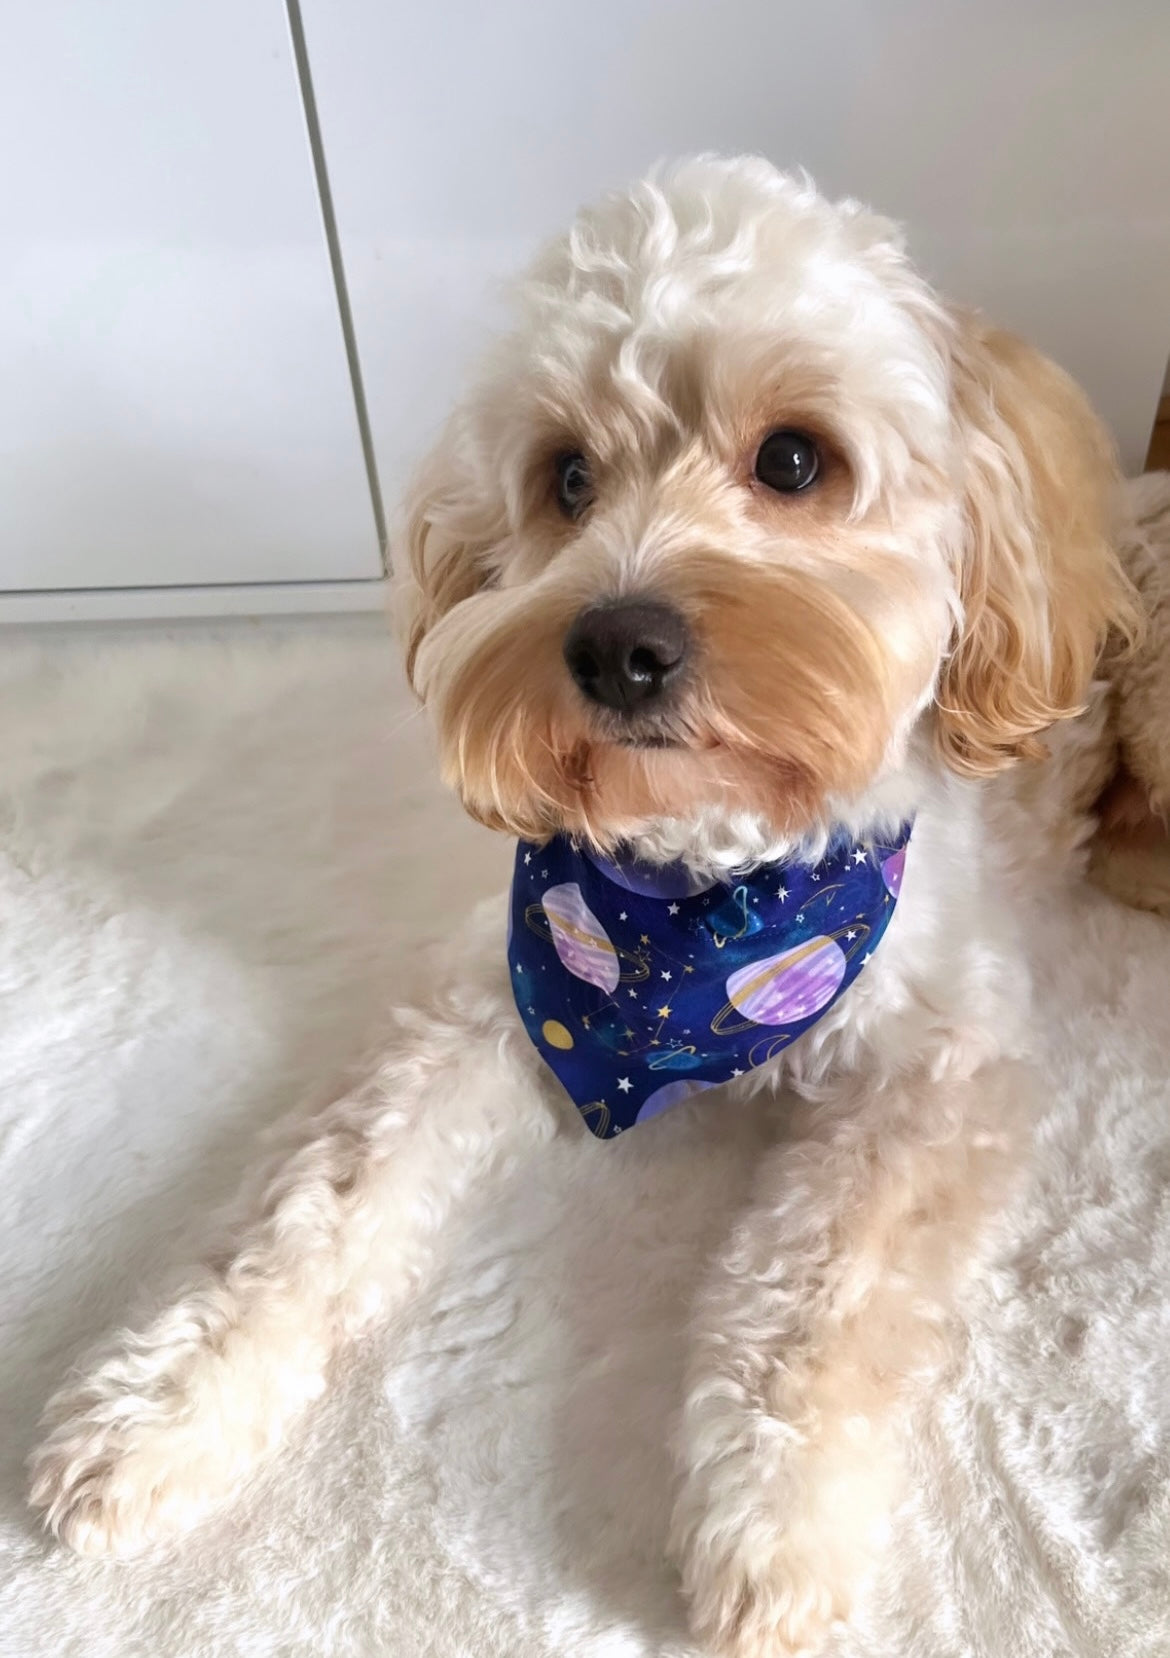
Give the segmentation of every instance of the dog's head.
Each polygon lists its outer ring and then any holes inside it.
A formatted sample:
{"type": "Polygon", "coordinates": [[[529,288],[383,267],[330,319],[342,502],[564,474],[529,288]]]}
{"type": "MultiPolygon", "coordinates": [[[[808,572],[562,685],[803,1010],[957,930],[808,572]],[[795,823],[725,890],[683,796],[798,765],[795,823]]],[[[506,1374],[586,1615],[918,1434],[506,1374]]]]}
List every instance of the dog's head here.
{"type": "Polygon", "coordinates": [[[785,838],[833,820],[930,735],[944,763],[980,775],[1040,751],[1038,733],[1078,709],[1107,629],[1127,627],[1129,597],[1111,548],[1112,452],[1080,393],[1061,372],[1024,346],[947,310],[909,265],[894,227],[849,203],[835,205],[759,160],[690,162],[588,212],[539,258],[519,289],[520,324],[498,349],[424,468],[409,508],[408,669],[437,720],[445,769],[475,817],[533,839],[563,830],[609,846],[664,820],[756,826],[763,838],[785,838]]]}

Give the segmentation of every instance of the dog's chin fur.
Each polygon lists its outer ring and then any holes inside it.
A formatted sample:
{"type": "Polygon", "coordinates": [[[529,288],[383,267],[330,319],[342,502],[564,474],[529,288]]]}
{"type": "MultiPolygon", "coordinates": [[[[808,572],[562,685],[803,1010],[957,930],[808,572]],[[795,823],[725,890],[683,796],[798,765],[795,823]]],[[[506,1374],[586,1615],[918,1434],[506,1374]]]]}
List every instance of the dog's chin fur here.
{"type": "MultiPolygon", "coordinates": [[[[917,814],[897,915],[862,978],[770,1066],[726,1086],[737,1099],[786,1083],[790,1134],[761,1159],[751,1206],[699,1298],[681,1428],[674,1543],[695,1632],[713,1653],[746,1658],[808,1650],[852,1604],[873,1563],[899,1476],[896,1424],[905,1393],[936,1366],[954,1299],[1023,1156],[1030,1085],[1013,1063],[1026,1049],[1027,986],[1019,906],[1083,856],[1085,806],[1105,784],[1110,762],[1100,699],[1080,721],[1107,637],[1119,648],[1136,630],[1136,606],[1116,553],[1116,471],[1108,443],[1078,389],[1034,351],[942,305],[913,271],[890,224],[750,160],[691,162],[589,212],[541,257],[519,289],[519,322],[454,416],[409,502],[405,594],[409,673],[436,720],[445,771],[476,817],[534,839],[558,832],[720,870],[820,844],[835,824],[861,837],[917,814]],[[630,594],[675,606],[694,644],[677,686],[655,718],[622,722],[585,704],[561,658],[567,632],[580,611],[630,594]],[[807,492],[779,497],[753,478],[761,438],[782,426],[816,435],[824,470],[807,492]],[[570,449],[589,457],[595,497],[575,523],[560,517],[553,498],[554,458],[570,449]]],[[[444,978],[398,1015],[386,1054],[369,1081],[320,1115],[244,1210],[231,1252],[195,1278],[175,1305],[57,1396],[34,1468],[33,1498],[62,1537],[91,1552],[126,1552],[191,1525],[239,1482],[323,1385],[335,1347],[376,1313],[398,1308],[439,1256],[442,1225],[470,1181],[551,1123],[546,1075],[519,1022],[503,966],[502,916],[465,930],[444,978]]],[[[1147,660],[1125,685],[1144,732],[1164,700],[1164,680],[1147,660]]],[[[1130,768],[1165,759],[1127,734],[1130,768]]]]}

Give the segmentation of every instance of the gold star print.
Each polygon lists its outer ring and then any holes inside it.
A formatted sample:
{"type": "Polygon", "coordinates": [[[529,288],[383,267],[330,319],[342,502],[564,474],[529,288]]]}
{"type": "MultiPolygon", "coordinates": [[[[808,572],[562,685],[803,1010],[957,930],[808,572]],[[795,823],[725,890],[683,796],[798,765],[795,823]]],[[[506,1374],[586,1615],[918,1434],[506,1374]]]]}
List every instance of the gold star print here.
{"type": "Polygon", "coordinates": [[[671,1009],[667,1006],[662,1006],[657,1011],[657,1016],[663,1019],[670,1017],[671,1009]]]}
{"type": "Polygon", "coordinates": [[[584,1029],[590,1029],[590,1020],[589,1016],[584,1016],[582,1021],[584,1029]]]}
{"type": "Polygon", "coordinates": [[[644,945],[650,945],[650,939],[648,935],[642,934],[644,935],[640,935],[640,943],[644,945]]]}

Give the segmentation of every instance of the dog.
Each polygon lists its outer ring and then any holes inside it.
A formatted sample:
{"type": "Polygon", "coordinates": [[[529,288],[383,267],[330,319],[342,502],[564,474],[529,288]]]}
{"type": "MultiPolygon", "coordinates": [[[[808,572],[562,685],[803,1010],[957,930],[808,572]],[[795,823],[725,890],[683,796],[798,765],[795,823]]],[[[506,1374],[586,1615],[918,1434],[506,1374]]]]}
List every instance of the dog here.
{"type": "MultiPolygon", "coordinates": [[[[1026,1161],[1038,1086],[1031,1066],[1023,917],[1030,895],[1084,868],[1092,805],[1109,779],[1117,740],[1102,676],[1141,632],[1140,603],[1122,564],[1126,520],[1114,451],[1084,396],[1062,371],[1030,347],[942,301],[915,270],[892,223],[756,159],[694,158],[602,202],[539,255],[516,291],[516,319],[449,422],[406,505],[406,667],[436,725],[444,772],[474,817],[538,850],[685,874],[693,893],[733,889],[745,872],[791,870],[811,880],[827,858],[907,838],[903,878],[882,939],[819,1016],[692,1109],[785,1092],[784,1131],[756,1171],[752,1199],[698,1297],[679,1425],[672,1545],[696,1638],[734,1658],[814,1649],[854,1604],[879,1555],[899,1480],[905,1402],[941,1361],[957,1293],[990,1244],[1026,1161]]],[[[56,1534],[81,1553],[123,1555],[183,1532],[228,1496],[322,1388],[337,1346],[403,1302],[431,1267],[446,1220],[471,1182],[565,1121],[563,1092],[517,1002],[498,904],[395,1020],[385,1051],[365,1083],[311,1121],[244,1200],[232,1241],[146,1329],[117,1343],[55,1397],[32,1469],[31,1498],[56,1534]]]]}

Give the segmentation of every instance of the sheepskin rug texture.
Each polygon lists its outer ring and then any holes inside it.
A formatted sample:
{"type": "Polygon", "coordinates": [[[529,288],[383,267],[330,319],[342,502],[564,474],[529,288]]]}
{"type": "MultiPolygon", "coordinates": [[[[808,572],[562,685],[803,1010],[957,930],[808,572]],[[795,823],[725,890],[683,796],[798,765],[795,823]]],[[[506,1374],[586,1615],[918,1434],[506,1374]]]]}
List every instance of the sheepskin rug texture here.
{"type": "MultiPolygon", "coordinates": [[[[483,1188],[452,1230],[443,1271],[409,1314],[342,1358],[331,1392],[237,1505],[182,1545],[132,1564],[82,1562],[42,1539],[24,1506],[22,1466],[43,1400],[91,1339],[149,1306],[198,1247],[268,1124],[291,1107],[323,1103],[377,1037],[380,1010],[408,985],[422,940],[458,930],[474,898],[505,879],[509,848],[465,822],[434,780],[423,722],[412,715],[379,623],[369,620],[5,639],[0,668],[0,1225],[0,1652],[7,1658],[334,1658],[683,1658],[693,1653],[663,1546],[669,1496],[667,1443],[679,1387],[689,1295],[703,1257],[726,1236],[765,1125],[700,1102],[607,1145],[592,1141],[566,1107],[564,1132],[483,1188]]],[[[1089,890],[1039,900],[1034,928],[1042,1044],[1051,1084],[1034,1176],[995,1262],[971,1289],[955,1363],[913,1423],[910,1479],[884,1576],[834,1652],[860,1658],[1108,1658],[1170,1651],[1170,927],[1089,890]]]]}

